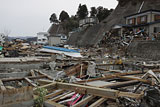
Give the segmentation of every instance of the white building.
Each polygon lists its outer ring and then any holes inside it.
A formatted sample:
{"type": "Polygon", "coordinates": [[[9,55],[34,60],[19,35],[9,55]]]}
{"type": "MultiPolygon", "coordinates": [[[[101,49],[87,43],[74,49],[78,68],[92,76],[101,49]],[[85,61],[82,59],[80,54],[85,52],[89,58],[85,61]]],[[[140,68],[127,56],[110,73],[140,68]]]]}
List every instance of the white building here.
{"type": "Polygon", "coordinates": [[[58,25],[56,24],[52,24],[48,31],[49,35],[48,37],[49,41],[49,45],[51,46],[63,44],[66,42],[68,37],[67,37],[65,29],[62,28],[64,27],[60,24],[58,25]]]}
{"type": "Polygon", "coordinates": [[[5,42],[5,35],[2,33],[0,33],[0,45],[5,42]]]}
{"type": "Polygon", "coordinates": [[[49,44],[50,46],[62,44],[66,42],[67,40],[67,36],[64,34],[58,34],[55,36],[49,36],[49,44]]]}
{"type": "Polygon", "coordinates": [[[48,44],[48,33],[46,32],[41,32],[37,33],[37,44],[42,44],[43,45],[48,44]]]}
{"type": "Polygon", "coordinates": [[[99,23],[98,18],[94,17],[88,17],[79,21],[79,27],[83,27],[91,25],[98,24],[99,23]]]}

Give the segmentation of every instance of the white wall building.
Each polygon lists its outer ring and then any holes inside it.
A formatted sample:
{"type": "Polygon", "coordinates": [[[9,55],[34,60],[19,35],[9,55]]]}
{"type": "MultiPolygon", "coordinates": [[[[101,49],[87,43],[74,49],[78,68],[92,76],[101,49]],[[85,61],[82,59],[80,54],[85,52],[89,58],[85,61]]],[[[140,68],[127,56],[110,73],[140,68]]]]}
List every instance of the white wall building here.
{"type": "Polygon", "coordinates": [[[48,44],[48,33],[46,32],[41,32],[37,33],[37,44],[42,44],[43,45],[48,44]]]}
{"type": "Polygon", "coordinates": [[[82,27],[90,25],[98,24],[99,22],[98,18],[94,17],[88,17],[79,21],[79,27],[82,27]]]}
{"type": "Polygon", "coordinates": [[[5,35],[2,33],[0,33],[0,45],[5,42],[5,35]]]}
{"type": "Polygon", "coordinates": [[[49,36],[49,45],[51,46],[65,43],[67,39],[67,36],[64,34],[58,34],[55,36],[49,36]]]}

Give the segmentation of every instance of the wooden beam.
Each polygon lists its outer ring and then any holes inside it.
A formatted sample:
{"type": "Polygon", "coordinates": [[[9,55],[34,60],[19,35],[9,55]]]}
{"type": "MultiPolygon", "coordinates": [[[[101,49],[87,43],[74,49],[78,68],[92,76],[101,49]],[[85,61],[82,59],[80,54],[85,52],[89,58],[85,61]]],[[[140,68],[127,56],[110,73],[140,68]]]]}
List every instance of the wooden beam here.
{"type": "Polygon", "coordinates": [[[1,79],[0,81],[0,90],[5,91],[6,89],[1,79]]]}
{"type": "Polygon", "coordinates": [[[40,85],[44,85],[49,84],[53,82],[52,80],[48,80],[42,79],[38,79],[37,81],[40,85]]]}
{"type": "MultiPolygon", "coordinates": [[[[13,81],[20,80],[24,80],[25,78],[26,77],[20,77],[18,78],[6,78],[0,79],[4,82],[13,81]]],[[[35,79],[46,78],[46,76],[45,75],[42,75],[34,77],[33,76],[29,76],[26,78],[30,79],[35,79]]]]}
{"type": "MultiPolygon", "coordinates": [[[[120,91],[111,89],[107,89],[94,87],[94,88],[90,86],[86,86],[75,84],[67,83],[63,83],[57,82],[56,86],[58,87],[56,88],[72,91],[74,91],[78,93],[85,94],[89,94],[102,97],[106,98],[110,98],[115,99],[118,97],[116,96],[122,96],[123,98],[123,95],[121,94],[119,95],[120,91]]],[[[126,93],[126,97],[128,94],[128,97],[135,98],[136,98],[136,99],[141,97],[141,94],[137,94],[125,92],[122,93],[126,93]]]]}
{"type": "Polygon", "coordinates": [[[127,97],[132,98],[139,99],[143,97],[144,93],[138,94],[136,94],[128,92],[120,92],[118,96],[121,97],[127,97]]]}
{"type": "Polygon", "coordinates": [[[42,75],[46,76],[48,79],[53,80],[53,77],[50,76],[45,73],[44,73],[40,71],[34,70],[37,72],[42,75]]]}
{"type": "Polygon", "coordinates": [[[39,86],[45,88],[49,90],[52,90],[56,88],[70,91],[74,91],[78,93],[85,94],[90,94],[96,96],[98,96],[106,98],[116,99],[118,97],[129,97],[137,99],[141,98],[143,94],[138,94],[126,92],[121,92],[117,90],[109,89],[100,88],[94,87],[94,88],[90,86],[79,85],[77,84],[67,83],[53,82],[53,83],[45,85],[46,86],[39,86]]]}
{"type": "MultiPolygon", "coordinates": [[[[132,75],[139,74],[143,74],[143,72],[141,71],[135,71],[133,72],[121,73],[117,73],[109,75],[105,75],[105,77],[96,78],[87,80],[88,83],[89,82],[99,80],[103,80],[117,78],[119,76],[132,75]]],[[[86,80],[80,80],[82,81],[77,81],[77,83],[82,83],[86,82],[86,80]]]]}
{"type": "Polygon", "coordinates": [[[151,81],[139,78],[137,78],[126,76],[117,76],[118,78],[128,80],[136,80],[144,83],[149,84],[151,85],[151,81]]]}
{"type": "Polygon", "coordinates": [[[63,90],[59,89],[61,90],[58,90],[57,92],[46,95],[45,98],[48,98],[46,99],[57,96],[58,95],[63,93],[65,91],[63,90]]]}
{"type": "Polygon", "coordinates": [[[132,80],[130,81],[120,82],[111,84],[107,84],[101,87],[102,88],[118,88],[125,87],[137,84],[140,82],[136,80],[132,80]]]}
{"type": "Polygon", "coordinates": [[[102,98],[101,98],[95,102],[88,107],[99,107],[103,102],[107,100],[108,99],[102,98]]]}
{"type": "Polygon", "coordinates": [[[25,79],[31,86],[36,87],[38,86],[29,79],[30,78],[25,77],[25,79]]]}
{"type": "Polygon", "coordinates": [[[120,73],[119,71],[113,70],[108,70],[101,68],[95,68],[98,70],[107,72],[120,73]]]}
{"type": "Polygon", "coordinates": [[[38,88],[44,88],[48,90],[49,91],[54,91],[52,90],[56,89],[56,82],[55,82],[45,85],[37,87],[33,89],[34,91],[38,88]]]}
{"type": "Polygon", "coordinates": [[[47,107],[68,107],[63,105],[62,105],[58,103],[48,100],[44,102],[44,105],[47,107]]]}
{"type": "Polygon", "coordinates": [[[90,101],[94,98],[96,97],[92,95],[90,96],[89,96],[84,99],[83,99],[74,105],[72,106],[75,107],[79,107],[84,104],[88,103],[90,101]]]}
{"type": "Polygon", "coordinates": [[[71,92],[65,92],[67,93],[63,93],[63,94],[58,96],[48,100],[53,101],[55,102],[61,99],[61,97],[62,97],[68,94],[73,93],[71,92]]]}
{"type": "MultiPolygon", "coordinates": [[[[78,73],[80,73],[81,69],[81,64],[76,64],[78,65],[75,65],[71,67],[64,71],[65,72],[67,76],[71,76],[74,75],[78,73]]],[[[82,66],[82,71],[85,71],[88,67],[89,66],[83,63],[82,66]]]]}

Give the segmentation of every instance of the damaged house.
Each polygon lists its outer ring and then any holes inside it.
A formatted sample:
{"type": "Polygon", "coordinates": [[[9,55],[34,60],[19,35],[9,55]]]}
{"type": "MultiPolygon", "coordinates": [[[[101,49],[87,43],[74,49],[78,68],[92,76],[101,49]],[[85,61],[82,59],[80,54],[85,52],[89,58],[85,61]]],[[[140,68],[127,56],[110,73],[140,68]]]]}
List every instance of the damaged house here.
{"type": "Polygon", "coordinates": [[[98,18],[94,17],[88,17],[79,21],[79,27],[85,27],[94,25],[99,23],[99,22],[98,18]]]}
{"type": "Polygon", "coordinates": [[[63,28],[61,24],[52,24],[48,31],[49,35],[48,40],[49,40],[49,44],[50,46],[62,44],[66,42],[67,38],[66,32],[63,28]]]}
{"type": "Polygon", "coordinates": [[[149,10],[143,11],[142,12],[134,14],[129,15],[125,17],[126,21],[127,26],[128,25],[131,25],[134,29],[136,32],[138,29],[142,29],[146,31],[149,36],[151,36],[160,32],[160,11],[158,10],[151,10],[153,9],[149,10]]]}
{"type": "Polygon", "coordinates": [[[46,32],[41,32],[37,33],[37,44],[44,44],[42,45],[48,44],[48,37],[47,39],[48,33],[46,32]]]}

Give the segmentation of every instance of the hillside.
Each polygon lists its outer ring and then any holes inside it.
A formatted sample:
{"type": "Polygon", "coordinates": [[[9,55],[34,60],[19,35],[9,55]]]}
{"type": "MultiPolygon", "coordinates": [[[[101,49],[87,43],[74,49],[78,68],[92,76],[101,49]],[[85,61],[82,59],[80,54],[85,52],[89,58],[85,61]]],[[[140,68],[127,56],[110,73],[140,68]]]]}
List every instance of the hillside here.
{"type": "Polygon", "coordinates": [[[120,0],[117,6],[110,16],[108,17],[99,24],[89,28],[86,30],[85,31],[76,33],[72,35],[68,41],[68,44],[79,46],[92,46],[96,44],[102,39],[103,35],[105,32],[110,30],[114,25],[121,24],[125,24],[125,19],[124,17],[131,14],[137,13],[143,1],[144,1],[144,4],[141,11],[143,11],[151,9],[155,9],[160,10],[160,0],[153,0],[155,1],[149,0],[120,0]]]}

